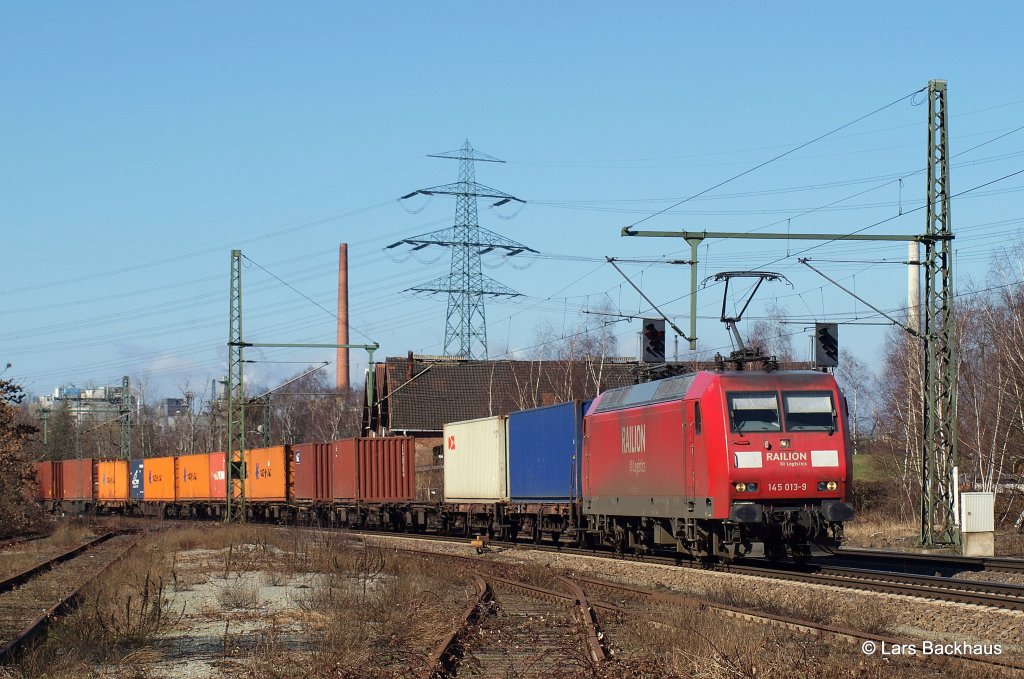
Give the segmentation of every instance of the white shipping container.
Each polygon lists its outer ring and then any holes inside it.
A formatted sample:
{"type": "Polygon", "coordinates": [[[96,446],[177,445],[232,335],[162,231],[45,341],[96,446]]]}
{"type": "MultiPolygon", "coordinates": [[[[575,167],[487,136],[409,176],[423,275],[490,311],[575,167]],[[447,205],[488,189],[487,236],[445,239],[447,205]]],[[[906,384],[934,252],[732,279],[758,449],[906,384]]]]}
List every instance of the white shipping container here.
{"type": "Polygon", "coordinates": [[[448,502],[499,502],[508,500],[508,470],[507,417],[499,416],[446,424],[444,428],[444,500],[448,502]]]}

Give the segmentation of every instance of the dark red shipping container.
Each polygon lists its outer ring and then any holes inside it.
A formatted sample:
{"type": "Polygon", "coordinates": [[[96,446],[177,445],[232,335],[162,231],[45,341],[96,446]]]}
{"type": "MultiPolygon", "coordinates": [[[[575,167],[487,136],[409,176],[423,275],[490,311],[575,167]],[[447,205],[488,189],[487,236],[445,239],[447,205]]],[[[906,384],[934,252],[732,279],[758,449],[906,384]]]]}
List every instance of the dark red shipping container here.
{"type": "Polygon", "coordinates": [[[331,471],[332,467],[332,443],[304,443],[290,446],[293,456],[293,498],[297,501],[329,501],[332,497],[331,471]]]}
{"type": "Polygon", "coordinates": [[[62,470],[62,489],[61,498],[65,500],[95,500],[95,468],[93,459],[89,458],[71,460],[65,460],[60,463],[62,470]]]}
{"type": "Polygon", "coordinates": [[[407,501],[415,498],[415,454],[413,437],[380,437],[376,438],[359,438],[357,446],[359,477],[359,495],[361,500],[369,502],[398,501],[407,501]]]}
{"type": "Polygon", "coordinates": [[[57,463],[50,461],[46,461],[37,463],[36,475],[37,487],[37,497],[46,500],[51,500],[60,497],[59,492],[55,494],[55,490],[60,490],[55,488],[55,481],[59,478],[59,474],[55,472],[55,468],[59,468],[57,463]]]}
{"type": "Polygon", "coordinates": [[[415,499],[415,439],[411,437],[375,437],[337,440],[331,443],[332,481],[333,498],[339,500],[374,502],[409,501],[415,499]]]}
{"type": "Polygon", "coordinates": [[[357,485],[356,446],[357,439],[343,439],[333,441],[328,444],[330,449],[331,457],[331,486],[333,499],[352,501],[358,499],[357,485]]]}

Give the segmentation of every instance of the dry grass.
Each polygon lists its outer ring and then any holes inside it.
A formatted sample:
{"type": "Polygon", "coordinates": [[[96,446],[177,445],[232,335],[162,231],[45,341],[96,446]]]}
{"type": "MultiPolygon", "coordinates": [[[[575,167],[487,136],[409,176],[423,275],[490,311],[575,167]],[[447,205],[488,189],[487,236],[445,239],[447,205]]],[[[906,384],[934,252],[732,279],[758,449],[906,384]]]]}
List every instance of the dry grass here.
{"type": "Polygon", "coordinates": [[[616,626],[613,639],[620,648],[629,649],[629,659],[613,661],[611,677],[677,677],[719,679],[756,679],[766,677],[789,679],[829,679],[839,677],[878,679],[890,679],[894,677],[950,677],[954,679],[975,679],[986,675],[975,668],[952,664],[940,667],[916,659],[865,657],[857,646],[838,641],[822,640],[781,629],[727,619],[694,609],[682,607],[657,616],[665,624],[655,625],[645,621],[627,620],[616,626]]]}
{"type": "Polygon", "coordinates": [[[880,548],[891,549],[906,549],[913,546],[918,536],[918,525],[916,520],[899,518],[875,511],[870,511],[859,514],[851,522],[845,524],[846,545],[853,547],[880,548]]]}
{"type": "Polygon", "coordinates": [[[813,593],[785,598],[780,594],[737,590],[725,581],[715,580],[703,586],[701,595],[712,601],[781,616],[790,617],[826,625],[850,628],[869,633],[883,635],[892,632],[898,623],[896,612],[890,601],[858,600],[855,605],[846,605],[833,594],[825,593],[813,593]]]}
{"type": "Polygon", "coordinates": [[[259,587],[253,582],[237,578],[228,582],[222,587],[218,595],[218,601],[223,608],[233,610],[249,610],[258,608],[261,603],[259,587]]]}
{"type": "Polygon", "coordinates": [[[998,556],[1022,558],[1024,555],[1024,534],[1012,529],[1006,530],[997,530],[995,538],[996,542],[995,549],[998,556]]]}

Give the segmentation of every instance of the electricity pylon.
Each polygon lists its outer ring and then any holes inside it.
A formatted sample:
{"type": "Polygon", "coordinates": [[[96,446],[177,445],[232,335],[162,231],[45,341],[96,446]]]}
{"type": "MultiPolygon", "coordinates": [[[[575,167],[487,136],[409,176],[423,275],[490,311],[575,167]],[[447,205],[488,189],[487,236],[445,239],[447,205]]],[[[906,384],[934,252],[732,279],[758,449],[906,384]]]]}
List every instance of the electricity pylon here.
{"type": "Polygon", "coordinates": [[[461,149],[428,156],[459,160],[459,182],[418,190],[401,197],[401,201],[417,195],[452,195],[456,197],[455,223],[453,227],[405,239],[387,246],[389,250],[405,243],[417,251],[433,245],[452,248],[450,274],[408,289],[414,292],[448,293],[448,300],[445,330],[444,355],[466,358],[487,358],[487,344],[484,300],[486,296],[518,297],[519,293],[483,274],[480,256],[499,249],[508,256],[538,251],[478,226],[477,198],[496,198],[495,207],[512,202],[526,202],[510,194],[476,183],[474,161],[501,163],[505,162],[476,150],[467,139],[461,149]]]}

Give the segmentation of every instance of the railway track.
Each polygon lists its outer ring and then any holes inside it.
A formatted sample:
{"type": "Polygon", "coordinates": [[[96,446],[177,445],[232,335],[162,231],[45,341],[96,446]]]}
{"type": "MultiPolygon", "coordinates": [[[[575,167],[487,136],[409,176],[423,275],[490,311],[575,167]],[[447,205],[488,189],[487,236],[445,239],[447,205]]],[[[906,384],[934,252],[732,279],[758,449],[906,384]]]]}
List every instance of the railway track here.
{"type": "MultiPolygon", "coordinates": [[[[576,603],[583,602],[581,609],[591,612],[586,624],[593,648],[599,649],[599,654],[590,656],[602,662],[608,658],[601,638],[614,646],[619,626],[630,619],[638,619],[655,626],[670,627],[682,607],[703,613],[709,611],[727,618],[774,627],[815,637],[835,639],[857,647],[871,642],[877,647],[914,646],[923,661],[939,666],[952,662],[961,662],[982,669],[1012,670],[1024,677],[1024,664],[1009,658],[952,653],[943,656],[925,655],[918,642],[846,628],[805,619],[775,614],[681,594],[649,590],[590,577],[575,576],[570,579],[559,578],[560,583],[577,588],[576,603]]],[[[473,667],[474,659],[456,665],[435,665],[424,675],[424,679],[438,679],[457,676],[506,676],[510,667],[524,667],[503,651],[484,648],[480,655],[490,660],[481,674],[466,674],[467,668],[457,672],[456,667],[473,667]],[[495,657],[502,659],[499,663],[492,662],[495,657]]],[[[481,597],[475,605],[478,612],[482,603],[490,596],[492,583],[500,583],[535,599],[568,600],[567,594],[515,582],[491,574],[475,576],[482,581],[476,588],[481,597]]],[[[435,558],[448,558],[482,567],[488,563],[480,557],[466,556],[400,548],[398,550],[435,558]]],[[[445,642],[465,636],[471,623],[467,622],[445,642]]],[[[683,639],[694,630],[679,629],[683,639]]],[[[441,650],[434,654],[440,658],[441,650]]]]}
{"type": "MultiPolygon", "coordinates": [[[[945,554],[925,554],[852,548],[842,548],[831,558],[854,567],[878,568],[881,564],[887,570],[918,574],[951,576],[966,572],[991,572],[1015,574],[1024,574],[1024,559],[1000,557],[974,557],[945,554]]],[[[819,559],[812,563],[824,565],[819,559]]]]}
{"type": "Polygon", "coordinates": [[[804,568],[779,568],[763,565],[733,564],[723,568],[726,572],[792,581],[834,586],[892,594],[897,594],[937,600],[1024,611],[1024,586],[972,580],[962,580],[941,576],[930,576],[861,569],[820,566],[811,571],[804,568]]]}
{"type": "MultiPolygon", "coordinates": [[[[815,565],[797,565],[783,566],[765,561],[750,560],[729,564],[720,564],[716,568],[722,572],[862,590],[910,596],[934,600],[1024,611],[1024,586],[909,573],[815,565]]],[[[680,555],[615,556],[608,551],[550,545],[493,541],[491,544],[512,550],[551,551],[560,553],[683,567],[707,568],[702,564],[680,555]]],[[[338,528],[341,532],[369,536],[388,536],[427,541],[443,542],[465,546],[465,539],[446,536],[414,534],[394,534],[338,528]]]]}
{"type": "Polygon", "coordinates": [[[558,579],[569,592],[562,592],[492,574],[474,574],[476,597],[462,616],[460,626],[448,635],[432,655],[423,679],[445,679],[453,677],[551,676],[556,677],[593,676],[595,668],[606,660],[606,654],[600,643],[589,604],[581,587],[573,581],[558,579]]]}
{"type": "Polygon", "coordinates": [[[49,622],[57,615],[70,608],[82,588],[135,545],[139,538],[138,534],[111,532],[57,555],[0,582],[0,662],[7,662],[26,643],[44,632],[49,622]]]}

